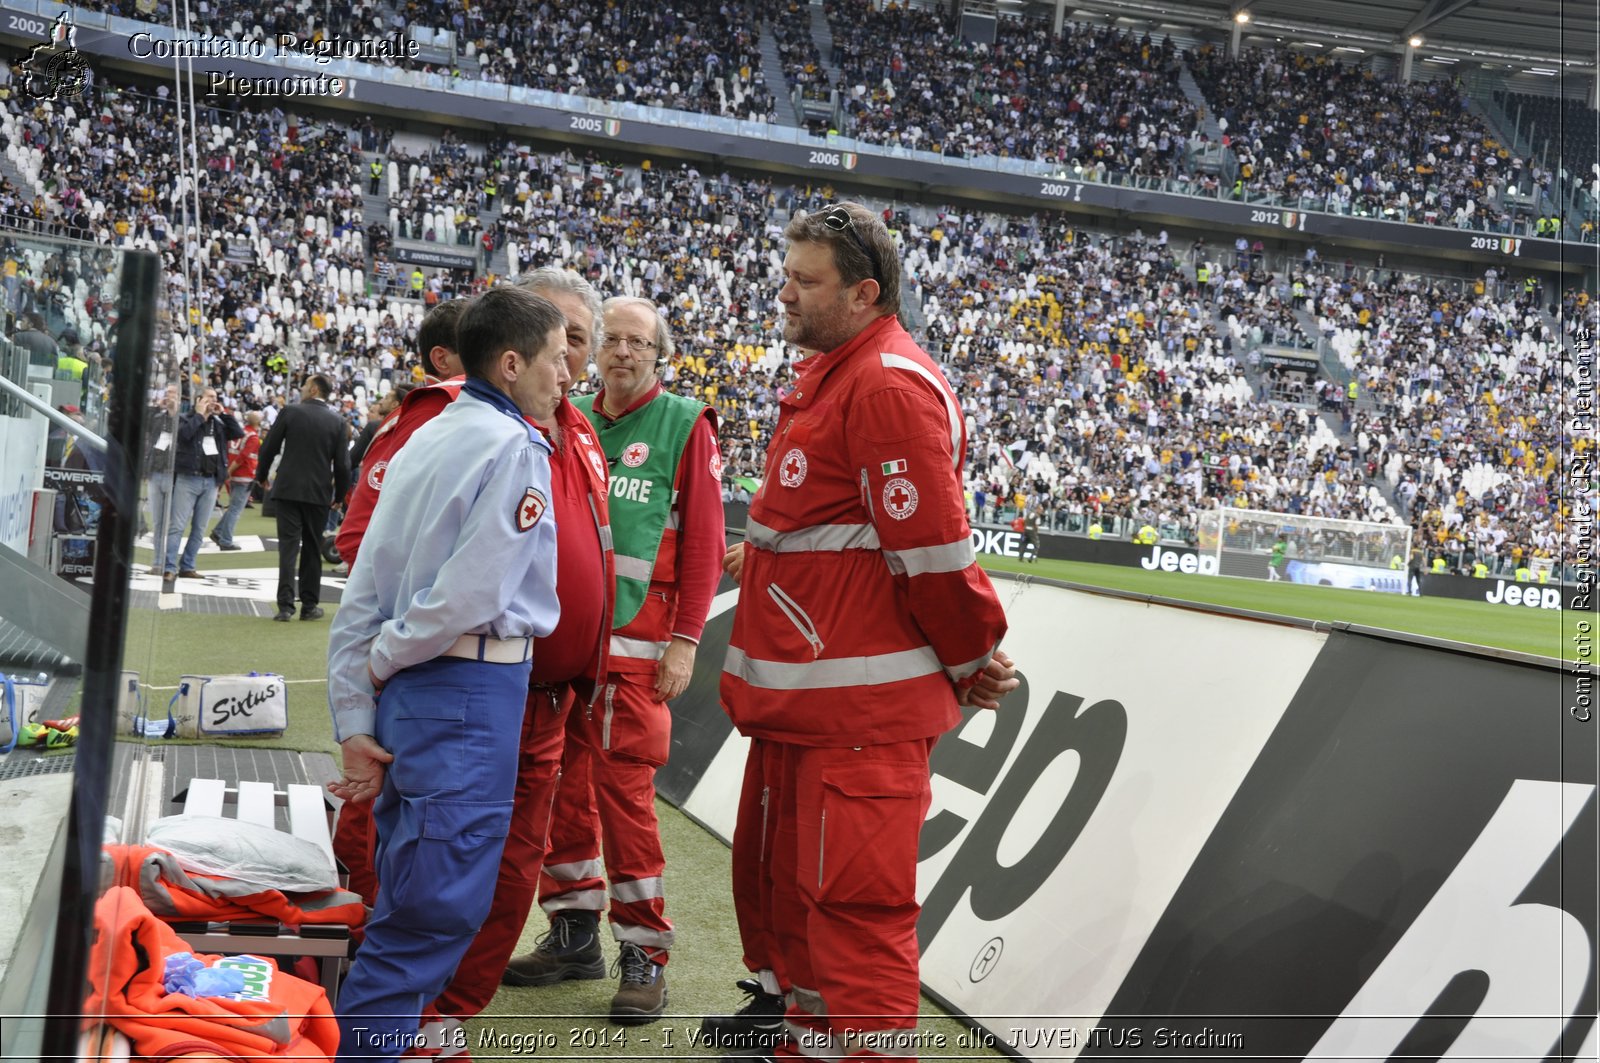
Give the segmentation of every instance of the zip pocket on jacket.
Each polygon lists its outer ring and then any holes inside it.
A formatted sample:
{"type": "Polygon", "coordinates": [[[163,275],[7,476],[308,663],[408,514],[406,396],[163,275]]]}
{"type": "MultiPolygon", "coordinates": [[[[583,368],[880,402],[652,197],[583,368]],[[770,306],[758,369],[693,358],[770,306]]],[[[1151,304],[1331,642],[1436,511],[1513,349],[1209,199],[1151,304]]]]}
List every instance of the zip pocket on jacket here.
{"type": "Polygon", "coordinates": [[[610,750],[611,730],[614,712],[614,696],[617,684],[606,684],[605,693],[605,707],[602,725],[602,749],[610,750]]]}
{"type": "Polygon", "coordinates": [[[814,658],[819,658],[824,647],[814,623],[796,601],[775,584],[769,584],[767,588],[768,593],[778,607],[803,636],[813,648],[814,658]]]}

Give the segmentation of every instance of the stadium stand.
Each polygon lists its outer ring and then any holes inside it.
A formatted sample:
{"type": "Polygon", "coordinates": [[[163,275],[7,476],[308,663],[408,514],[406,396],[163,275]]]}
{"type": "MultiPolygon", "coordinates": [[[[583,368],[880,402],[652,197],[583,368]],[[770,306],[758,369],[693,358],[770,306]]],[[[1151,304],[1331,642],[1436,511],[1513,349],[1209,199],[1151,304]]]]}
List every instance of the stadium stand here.
{"type": "MultiPolygon", "coordinates": [[[[1035,511],[1050,530],[1081,532],[1094,522],[1116,536],[1149,522],[1172,540],[1194,541],[1197,513],[1218,503],[1348,519],[1410,519],[1457,566],[1487,555],[1504,572],[1524,557],[1551,555],[1569,532],[1552,485],[1560,330],[1593,308],[1569,292],[1559,321],[1543,314],[1544,294],[1492,282],[1480,293],[1368,266],[1268,270],[1257,242],[1220,255],[1199,244],[1180,255],[1164,234],[1107,237],[1061,218],[988,214],[922,204],[916,220],[887,212],[914,280],[906,307],[962,394],[973,448],[969,470],[981,518],[1035,511]],[[1328,372],[1301,375],[1262,365],[1260,347],[1322,348],[1328,372]],[[1360,398],[1351,405],[1343,388],[1352,377],[1360,398]]],[[[383,362],[417,374],[404,351],[427,304],[548,263],[580,269],[606,292],[643,295],[661,304],[682,342],[668,382],[718,407],[731,496],[741,478],[758,478],[777,399],[791,378],[787,356],[774,342],[781,224],[793,212],[834,198],[827,187],[790,187],[679,163],[628,165],[514,144],[390,133],[364,118],[347,123],[250,110],[202,111],[200,225],[185,233],[175,220],[194,195],[178,172],[176,128],[165,100],[103,79],[92,105],[6,103],[0,122],[7,159],[24,184],[0,183],[0,207],[40,227],[83,235],[105,246],[153,247],[166,257],[173,307],[185,306],[192,266],[208,277],[194,289],[193,330],[174,329],[173,352],[181,359],[200,343],[209,376],[240,407],[274,407],[307,370],[329,372],[353,424],[382,387],[383,362]],[[478,272],[404,265],[407,248],[471,248],[478,272]]],[[[1332,159],[1301,160],[1307,186],[1349,190],[1351,207],[1435,201],[1442,211],[1481,172],[1469,146],[1439,163],[1426,183],[1399,184],[1399,160],[1360,162],[1371,149],[1335,135],[1332,159]]],[[[1166,50],[1104,30],[1087,50],[1115,53],[1101,87],[1166,67],[1166,50]]],[[[1101,125],[1101,150],[1120,166],[1147,133],[1085,106],[1101,125]]],[[[1264,57],[1250,56],[1231,67],[1196,65],[1210,91],[1245,92],[1264,57]]],[[[1287,178],[1301,149],[1299,119],[1279,147],[1252,136],[1264,169],[1287,178]]],[[[50,266],[27,262],[7,287],[14,307],[47,291],[50,266]]],[[[1257,118],[1233,107],[1230,130],[1284,122],[1261,93],[1257,118]]],[[[1144,145],[1154,165],[1177,166],[1183,140],[1174,127],[1166,149],[1144,145]]],[[[1423,145],[1436,116],[1417,118],[1394,143],[1423,145]]],[[[1438,85],[1428,91],[1440,114],[1460,101],[1438,85]]],[[[858,47],[841,31],[842,66],[854,70],[858,47]]],[[[1379,109],[1404,102],[1372,90],[1379,109]]]]}

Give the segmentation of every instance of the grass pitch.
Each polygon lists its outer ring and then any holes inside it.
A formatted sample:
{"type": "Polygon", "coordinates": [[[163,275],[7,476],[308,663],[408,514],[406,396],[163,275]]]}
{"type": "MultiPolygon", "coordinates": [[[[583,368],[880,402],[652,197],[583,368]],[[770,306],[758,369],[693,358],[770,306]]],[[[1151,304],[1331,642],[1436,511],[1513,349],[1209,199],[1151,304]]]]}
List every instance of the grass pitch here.
{"type": "Polygon", "coordinates": [[[1054,560],[1027,563],[984,555],[984,568],[1102,588],[1330,623],[1346,623],[1555,658],[1577,659],[1577,623],[1593,617],[1568,611],[1519,608],[1453,599],[1409,597],[1375,592],[1218,576],[1146,571],[1133,568],[1054,560]]]}

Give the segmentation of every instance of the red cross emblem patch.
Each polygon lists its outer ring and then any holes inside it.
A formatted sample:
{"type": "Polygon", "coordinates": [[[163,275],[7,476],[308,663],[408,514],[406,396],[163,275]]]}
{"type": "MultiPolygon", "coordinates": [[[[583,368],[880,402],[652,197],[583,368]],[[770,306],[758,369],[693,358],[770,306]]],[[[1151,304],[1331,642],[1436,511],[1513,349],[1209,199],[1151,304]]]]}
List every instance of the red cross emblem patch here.
{"type": "Polygon", "coordinates": [[[798,487],[804,482],[807,472],[807,458],[799,448],[793,448],[784,456],[779,466],[779,475],[780,481],[784,486],[792,488],[798,487]]]}
{"type": "Polygon", "coordinates": [[[714,481],[720,482],[722,477],[724,466],[723,460],[719,450],[714,450],[710,460],[709,467],[711,475],[714,481]]]}
{"type": "Polygon", "coordinates": [[[893,519],[902,520],[909,518],[917,508],[918,494],[914,485],[908,479],[897,477],[885,483],[882,494],[882,499],[885,510],[893,519]]]}
{"type": "Polygon", "coordinates": [[[525,532],[532,529],[539,521],[545,511],[547,504],[545,497],[538,490],[529,487],[517,508],[516,517],[516,523],[519,531],[525,532]]]}
{"type": "Polygon", "coordinates": [[[636,468],[643,464],[648,458],[650,451],[649,445],[641,441],[631,443],[625,447],[621,455],[621,460],[623,464],[631,468],[636,468]]]}
{"type": "Polygon", "coordinates": [[[388,461],[378,461],[367,473],[366,479],[369,487],[375,491],[381,491],[384,477],[388,465],[388,461]]]}

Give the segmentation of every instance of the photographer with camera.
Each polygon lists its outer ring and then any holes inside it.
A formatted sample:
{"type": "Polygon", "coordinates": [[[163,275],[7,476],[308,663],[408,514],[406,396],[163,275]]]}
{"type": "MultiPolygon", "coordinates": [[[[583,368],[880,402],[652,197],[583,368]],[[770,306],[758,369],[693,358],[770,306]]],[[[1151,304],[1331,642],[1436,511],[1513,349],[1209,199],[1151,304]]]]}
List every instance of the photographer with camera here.
{"type": "Polygon", "coordinates": [[[215,389],[207,387],[196,402],[178,417],[174,456],[175,479],[171,495],[171,515],[166,525],[164,549],[156,551],[163,559],[163,591],[175,590],[175,577],[200,578],[195,566],[220,486],[227,476],[229,442],[243,437],[244,431],[237,419],[223,409],[215,389]],[[180,559],[177,547],[186,523],[188,527],[188,536],[180,559]]]}

